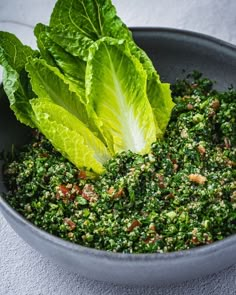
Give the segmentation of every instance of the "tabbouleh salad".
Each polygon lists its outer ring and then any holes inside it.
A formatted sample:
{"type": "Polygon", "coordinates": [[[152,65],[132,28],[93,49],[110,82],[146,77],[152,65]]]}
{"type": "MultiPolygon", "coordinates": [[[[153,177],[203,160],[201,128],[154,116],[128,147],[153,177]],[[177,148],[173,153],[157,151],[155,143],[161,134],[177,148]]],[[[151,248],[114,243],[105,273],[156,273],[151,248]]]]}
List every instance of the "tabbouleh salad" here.
{"type": "Polygon", "coordinates": [[[153,143],[149,154],[141,155],[130,151],[117,154],[105,164],[106,172],[94,180],[86,178],[86,172],[77,168],[54,149],[48,140],[36,131],[31,143],[15,151],[14,156],[8,155],[4,168],[4,176],[8,192],[5,196],[8,203],[27,219],[42,229],[52,234],[75,243],[89,247],[116,252],[131,253],[143,253],[168,252],[189,249],[197,246],[211,243],[236,233],[236,90],[230,89],[222,94],[213,89],[213,83],[195,72],[184,80],[179,80],[172,87],[173,100],[176,103],[163,140],[159,140],[153,143]]]}

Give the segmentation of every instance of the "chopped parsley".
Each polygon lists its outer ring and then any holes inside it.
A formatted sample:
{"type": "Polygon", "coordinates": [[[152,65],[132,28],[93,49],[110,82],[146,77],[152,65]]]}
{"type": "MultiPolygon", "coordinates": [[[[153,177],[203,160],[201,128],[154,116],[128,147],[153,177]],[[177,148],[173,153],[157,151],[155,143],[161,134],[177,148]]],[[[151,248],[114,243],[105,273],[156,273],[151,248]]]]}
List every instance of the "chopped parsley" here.
{"type": "Polygon", "coordinates": [[[4,168],[5,181],[9,190],[5,197],[9,204],[31,222],[50,233],[75,243],[93,248],[126,253],[168,252],[188,249],[201,245],[208,244],[236,233],[236,91],[232,88],[222,94],[213,89],[213,83],[198,73],[193,73],[184,80],[177,81],[172,87],[174,101],[176,105],[163,140],[153,143],[150,154],[142,156],[129,151],[120,153],[106,163],[106,172],[96,180],[86,180],[86,172],[79,170],[56,151],[42,135],[36,132],[32,142],[15,152],[13,161],[9,156],[4,168]]]}

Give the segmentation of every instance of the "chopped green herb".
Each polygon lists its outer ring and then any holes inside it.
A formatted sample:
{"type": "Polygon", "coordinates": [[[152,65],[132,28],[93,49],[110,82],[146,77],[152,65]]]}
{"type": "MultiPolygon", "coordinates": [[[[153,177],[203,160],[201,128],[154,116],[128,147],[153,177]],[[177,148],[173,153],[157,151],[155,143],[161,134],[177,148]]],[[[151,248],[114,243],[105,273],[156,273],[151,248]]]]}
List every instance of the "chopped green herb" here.
{"type": "Polygon", "coordinates": [[[110,251],[128,253],[167,252],[187,249],[217,241],[236,233],[236,90],[230,89],[222,94],[212,89],[213,82],[194,72],[188,79],[178,81],[172,87],[175,106],[163,140],[153,143],[150,153],[142,155],[130,151],[117,154],[105,164],[106,171],[96,180],[86,179],[86,172],[78,169],[56,151],[42,135],[36,133],[32,143],[14,152],[15,160],[9,158],[9,162],[5,164],[4,171],[5,180],[9,191],[5,198],[22,215],[37,226],[64,239],[86,246],[110,251]]]}

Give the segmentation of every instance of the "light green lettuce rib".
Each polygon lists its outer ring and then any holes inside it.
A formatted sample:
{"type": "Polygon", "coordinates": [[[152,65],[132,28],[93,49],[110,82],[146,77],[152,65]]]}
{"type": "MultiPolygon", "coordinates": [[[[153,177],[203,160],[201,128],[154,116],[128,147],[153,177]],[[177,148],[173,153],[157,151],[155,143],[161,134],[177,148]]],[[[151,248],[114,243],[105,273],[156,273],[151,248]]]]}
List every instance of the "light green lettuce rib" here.
{"type": "Polygon", "coordinates": [[[124,43],[107,37],[99,40],[90,48],[90,53],[87,66],[86,77],[86,93],[88,102],[91,104],[99,120],[102,124],[101,128],[108,145],[115,153],[123,151],[131,150],[138,153],[145,153],[149,152],[151,145],[156,139],[156,128],[152,110],[146,94],[146,74],[140,62],[130,54],[128,49],[124,43]]]}

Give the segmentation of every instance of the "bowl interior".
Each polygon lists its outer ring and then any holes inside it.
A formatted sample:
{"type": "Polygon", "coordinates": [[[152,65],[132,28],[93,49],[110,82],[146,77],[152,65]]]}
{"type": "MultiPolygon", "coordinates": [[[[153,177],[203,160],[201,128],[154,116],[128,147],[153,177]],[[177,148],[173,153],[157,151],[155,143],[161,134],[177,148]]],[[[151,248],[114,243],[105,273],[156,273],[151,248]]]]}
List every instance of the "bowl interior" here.
{"type": "Polygon", "coordinates": [[[157,29],[136,29],[134,31],[134,37],[139,46],[144,49],[153,62],[163,81],[171,83],[175,82],[176,78],[180,78],[193,71],[196,70],[204,74],[208,78],[217,82],[216,89],[223,90],[232,85],[236,86],[236,47],[211,37],[200,34],[196,34],[191,32],[172,29],[161,28],[157,29]]]}

